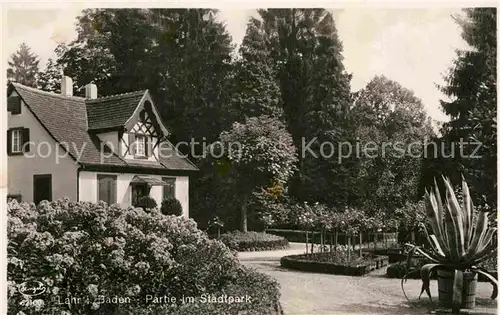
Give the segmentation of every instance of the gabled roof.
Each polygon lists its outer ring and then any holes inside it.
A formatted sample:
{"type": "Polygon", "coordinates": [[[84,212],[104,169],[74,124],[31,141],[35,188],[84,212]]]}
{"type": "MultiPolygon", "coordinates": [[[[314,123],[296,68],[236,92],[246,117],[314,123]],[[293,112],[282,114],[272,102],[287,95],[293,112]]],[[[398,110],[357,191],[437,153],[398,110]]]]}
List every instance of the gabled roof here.
{"type": "Polygon", "coordinates": [[[147,90],[141,90],[143,91],[138,91],[99,98],[91,100],[87,100],[86,103],[89,130],[113,128],[124,126],[127,121],[133,114],[139,103],[144,96],[147,90]]]}
{"type": "Polygon", "coordinates": [[[69,97],[32,88],[16,83],[10,83],[9,92],[14,88],[28,108],[53,139],[67,149],[70,156],[81,165],[130,167],[142,169],[191,170],[198,170],[196,166],[186,158],[176,154],[161,157],[159,161],[151,162],[131,160],[126,160],[115,154],[102,155],[100,151],[103,143],[91,129],[109,128],[123,126],[127,120],[134,112],[143,96],[148,91],[139,91],[89,100],[79,97],[69,97]]]}

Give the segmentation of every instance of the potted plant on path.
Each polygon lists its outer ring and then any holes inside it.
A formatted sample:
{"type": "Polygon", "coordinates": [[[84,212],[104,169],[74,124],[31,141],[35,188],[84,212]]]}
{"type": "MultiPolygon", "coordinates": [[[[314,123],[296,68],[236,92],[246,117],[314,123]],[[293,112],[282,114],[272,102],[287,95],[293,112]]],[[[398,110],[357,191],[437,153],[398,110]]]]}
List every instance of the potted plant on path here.
{"type": "MultiPolygon", "coordinates": [[[[437,270],[439,293],[439,306],[445,308],[452,309],[453,313],[458,313],[460,309],[475,308],[475,300],[476,286],[478,274],[484,275],[493,286],[493,291],[491,299],[495,299],[497,295],[497,280],[485,270],[479,267],[478,264],[496,254],[497,250],[496,237],[496,228],[488,225],[488,212],[474,211],[467,184],[462,180],[463,200],[460,204],[449,180],[443,177],[446,190],[444,203],[436,182],[434,190],[425,194],[427,222],[433,233],[429,234],[425,225],[421,225],[431,247],[424,249],[419,246],[407,244],[410,248],[407,259],[408,268],[414,254],[418,253],[428,259],[431,263],[424,265],[421,270],[422,287],[419,299],[425,290],[430,299],[430,278],[433,272],[437,270]]],[[[403,285],[409,274],[406,274],[401,281],[401,285],[405,294],[403,285]]]]}

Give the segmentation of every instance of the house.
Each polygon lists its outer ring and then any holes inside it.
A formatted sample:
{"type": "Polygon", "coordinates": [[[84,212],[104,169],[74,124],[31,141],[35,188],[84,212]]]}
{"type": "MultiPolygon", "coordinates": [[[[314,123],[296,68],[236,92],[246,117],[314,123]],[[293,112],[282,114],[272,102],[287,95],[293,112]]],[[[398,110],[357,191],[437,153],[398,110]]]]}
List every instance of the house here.
{"type": "Polygon", "coordinates": [[[85,85],[85,97],[73,97],[73,84],[70,77],[62,77],[61,94],[50,93],[14,83],[9,84],[7,96],[8,118],[7,144],[8,164],[8,196],[30,202],[38,203],[43,200],[55,200],[66,196],[72,200],[94,202],[102,200],[110,204],[118,203],[123,207],[133,206],[141,196],[150,195],[160,205],[164,197],[175,197],[181,202],[184,216],[189,217],[189,179],[198,169],[167,140],[169,133],[162,120],[148,90],[139,91],[97,98],[97,88],[95,84],[85,85]]]}

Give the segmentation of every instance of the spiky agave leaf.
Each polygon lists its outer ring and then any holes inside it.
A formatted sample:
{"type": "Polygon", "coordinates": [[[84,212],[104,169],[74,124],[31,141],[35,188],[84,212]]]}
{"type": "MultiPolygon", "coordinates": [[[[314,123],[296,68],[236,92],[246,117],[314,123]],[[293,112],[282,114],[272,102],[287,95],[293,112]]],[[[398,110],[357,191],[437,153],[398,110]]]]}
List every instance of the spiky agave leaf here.
{"type": "Polygon", "coordinates": [[[421,274],[422,286],[421,291],[419,296],[419,300],[424,291],[426,292],[430,300],[432,301],[432,299],[430,289],[430,279],[433,271],[440,268],[445,268],[445,266],[441,264],[425,264],[421,269],[421,274]]]}
{"type": "Polygon", "coordinates": [[[482,252],[480,252],[474,257],[464,263],[464,264],[469,265],[476,265],[492,257],[497,255],[498,247],[494,244],[490,244],[489,246],[485,248],[482,252]]]}
{"type": "Polygon", "coordinates": [[[442,249],[440,244],[438,240],[435,235],[431,234],[429,234],[425,225],[423,224],[421,224],[421,226],[428,241],[431,246],[437,255],[440,259],[444,259],[446,256],[443,250],[442,249]]]}
{"type": "Polygon", "coordinates": [[[448,253],[450,254],[450,249],[448,246],[449,242],[447,233],[446,232],[446,225],[444,215],[445,217],[445,212],[446,210],[444,209],[440,190],[435,177],[434,179],[434,192],[438,209],[438,218],[440,225],[442,233],[442,239],[444,243],[446,248],[448,249],[448,253]]]}
{"type": "MultiPolygon", "coordinates": [[[[434,233],[433,237],[434,236],[436,243],[437,250],[439,254],[445,255],[449,255],[449,250],[447,242],[443,239],[443,233],[440,220],[439,209],[436,198],[433,192],[428,193],[427,190],[425,197],[427,205],[426,209],[427,219],[434,233]]],[[[426,234],[428,232],[425,230],[426,234]]]]}
{"type": "Polygon", "coordinates": [[[468,186],[463,176],[462,177],[462,189],[464,200],[463,199],[464,205],[463,203],[464,225],[464,246],[467,252],[470,243],[470,239],[472,234],[472,202],[468,186]]]}
{"type": "Polygon", "coordinates": [[[488,216],[487,218],[488,213],[484,211],[480,211],[477,215],[478,215],[478,218],[476,222],[471,243],[470,243],[466,257],[467,259],[473,256],[477,253],[478,249],[481,244],[480,243],[481,239],[483,239],[488,229],[488,216]]]}
{"type": "Polygon", "coordinates": [[[448,242],[448,246],[450,250],[450,259],[453,261],[457,261],[461,258],[460,253],[457,241],[458,237],[453,220],[452,216],[451,211],[448,206],[445,206],[446,210],[444,214],[444,221],[445,233],[447,236],[448,242]]]}
{"type": "MultiPolygon", "coordinates": [[[[454,240],[453,242],[456,247],[455,253],[458,254],[457,259],[461,259],[465,254],[464,241],[464,231],[463,220],[461,212],[461,209],[450,182],[445,178],[443,177],[446,188],[446,207],[447,211],[451,217],[453,228],[448,230],[454,240]]],[[[453,251],[453,247],[449,249],[453,251]]],[[[452,245],[450,241],[450,247],[452,245]]]]}
{"type": "Polygon", "coordinates": [[[484,250],[488,245],[492,243],[493,237],[495,234],[497,229],[495,228],[489,228],[482,239],[479,241],[479,245],[477,250],[480,252],[484,250]]]}
{"type": "Polygon", "coordinates": [[[497,279],[490,274],[485,270],[481,268],[475,267],[470,268],[475,272],[481,274],[485,276],[492,285],[493,286],[493,290],[492,294],[490,298],[495,300],[498,294],[498,283],[497,279]]]}

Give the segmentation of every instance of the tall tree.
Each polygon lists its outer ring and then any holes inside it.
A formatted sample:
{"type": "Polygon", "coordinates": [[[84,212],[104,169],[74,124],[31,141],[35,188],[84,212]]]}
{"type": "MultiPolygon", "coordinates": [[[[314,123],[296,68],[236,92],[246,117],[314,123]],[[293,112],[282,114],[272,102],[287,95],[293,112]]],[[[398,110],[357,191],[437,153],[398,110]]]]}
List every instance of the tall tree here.
{"type": "Polygon", "coordinates": [[[449,73],[445,78],[447,84],[440,89],[452,100],[441,102],[443,110],[450,116],[451,120],[443,126],[442,130],[444,142],[450,147],[455,146],[458,152],[461,138],[464,142],[475,141],[481,142],[481,148],[472,156],[477,145],[468,145],[462,149],[464,154],[456,154],[445,162],[449,165],[447,169],[448,176],[458,182],[462,173],[469,184],[476,203],[486,202],[496,208],[497,198],[496,133],[497,98],[496,81],[497,71],[496,67],[497,51],[496,8],[474,8],[464,10],[464,15],[456,20],[462,28],[462,37],[470,48],[458,51],[449,73]]]}
{"type": "MultiPolygon", "coordinates": [[[[152,11],[156,19],[161,21],[162,31],[158,46],[161,81],[160,82],[161,89],[157,93],[164,103],[163,111],[167,122],[172,128],[178,141],[189,141],[193,139],[200,141],[204,139],[208,142],[216,140],[220,132],[229,128],[231,122],[225,120],[230,93],[230,80],[232,76],[232,59],[231,55],[233,51],[232,39],[223,23],[216,20],[217,11],[210,9],[159,9],[152,11]]],[[[201,153],[201,148],[196,148],[195,154],[201,153]]]]}
{"type": "Polygon", "coordinates": [[[261,21],[252,17],[247,25],[247,29],[239,51],[240,55],[240,59],[235,63],[235,73],[230,112],[231,112],[231,119],[235,121],[245,121],[245,117],[256,117],[261,115],[265,115],[275,117],[282,119],[283,113],[281,101],[281,96],[275,67],[266,46],[266,40],[264,31],[261,21]]]}
{"type": "MultiPolygon", "coordinates": [[[[231,54],[233,49],[231,38],[224,25],[215,19],[216,10],[202,9],[88,9],[78,18],[77,39],[69,45],[67,50],[58,60],[67,75],[74,77],[79,87],[92,81],[97,84],[100,95],[106,95],[140,89],[149,89],[159,107],[165,120],[172,130],[175,142],[180,141],[202,140],[205,136],[211,143],[223,129],[223,112],[227,110],[228,84],[231,73],[231,54]]],[[[197,150],[196,154],[200,154],[201,146],[197,150]]]]}
{"type": "Polygon", "coordinates": [[[409,200],[417,200],[418,190],[425,144],[432,138],[433,132],[430,120],[426,113],[421,100],[415,96],[413,92],[405,88],[398,83],[383,76],[375,76],[365,87],[356,93],[354,105],[350,113],[358,126],[356,135],[360,143],[360,151],[361,170],[359,174],[358,183],[364,199],[376,210],[382,210],[386,213],[404,205],[409,200]],[[368,143],[372,143],[371,147],[377,148],[374,152],[370,152],[368,143]]]}
{"type": "Polygon", "coordinates": [[[11,55],[10,59],[8,62],[7,77],[9,81],[17,82],[30,87],[36,87],[37,75],[39,71],[39,59],[37,55],[32,52],[30,47],[25,43],[23,42],[17,51],[11,55]]]}
{"type": "MultiPolygon", "coordinates": [[[[342,46],[338,37],[332,14],[325,9],[297,9],[279,9],[259,10],[266,36],[267,48],[275,66],[279,80],[285,117],[288,129],[292,136],[296,147],[303,148],[305,143],[314,142],[312,148],[317,152],[320,145],[326,141],[336,144],[346,135],[345,114],[350,106],[350,75],[346,73],[342,63],[342,46]]],[[[325,185],[333,178],[347,177],[350,167],[337,163],[334,158],[326,158],[299,154],[299,171],[292,187],[292,193],[300,199],[305,200],[324,201],[330,203],[340,201],[338,194],[346,196],[348,188],[343,183],[332,189],[331,185],[325,185]]]]}
{"type": "Polygon", "coordinates": [[[46,67],[43,71],[39,73],[37,83],[38,88],[46,91],[51,92],[60,93],[61,87],[62,69],[53,58],[49,58],[47,62],[46,67]]]}
{"type": "Polygon", "coordinates": [[[58,58],[58,62],[63,68],[65,74],[73,78],[78,89],[91,82],[97,84],[99,95],[108,95],[142,89],[151,88],[151,82],[156,74],[151,70],[153,61],[152,51],[154,28],[150,25],[148,15],[141,9],[85,9],[77,19],[77,37],[58,58]]]}
{"type": "Polygon", "coordinates": [[[277,185],[284,185],[293,174],[297,160],[296,151],[292,139],[285,126],[277,119],[266,116],[250,117],[243,123],[235,122],[230,130],[221,133],[220,140],[212,145],[211,152],[223,153],[222,157],[215,160],[215,164],[226,179],[225,184],[229,186],[232,193],[239,198],[241,226],[241,232],[247,232],[247,208],[253,193],[263,189],[277,185]]]}

